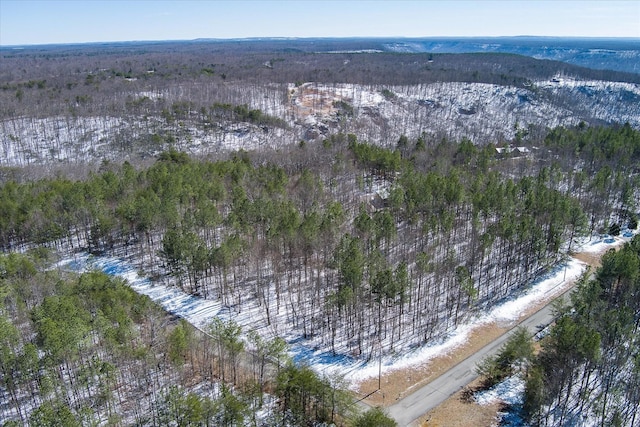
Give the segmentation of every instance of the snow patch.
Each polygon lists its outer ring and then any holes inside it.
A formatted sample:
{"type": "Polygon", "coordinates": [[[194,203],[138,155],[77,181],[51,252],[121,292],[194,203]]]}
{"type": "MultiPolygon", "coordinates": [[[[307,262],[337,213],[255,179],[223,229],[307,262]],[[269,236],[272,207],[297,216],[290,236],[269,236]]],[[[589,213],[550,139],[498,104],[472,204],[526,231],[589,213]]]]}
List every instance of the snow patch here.
{"type": "Polygon", "coordinates": [[[477,403],[484,406],[499,403],[504,403],[510,405],[523,404],[523,394],[525,390],[525,381],[519,376],[515,375],[509,377],[487,390],[476,393],[474,397],[477,403]]]}
{"type": "Polygon", "coordinates": [[[486,323],[495,322],[502,323],[515,321],[529,307],[541,300],[552,296],[562,291],[566,285],[576,279],[584,272],[585,264],[580,261],[571,258],[567,263],[557,267],[551,272],[541,278],[517,297],[507,301],[491,310],[487,315],[480,318],[479,323],[486,323]]]}
{"type": "Polygon", "coordinates": [[[506,406],[506,411],[501,411],[497,413],[498,422],[500,427],[522,427],[526,425],[523,418],[523,398],[526,386],[524,380],[517,374],[506,379],[487,390],[479,392],[474,395],[475,401],[480,405],[485,406],[500,403],[506,406]]]}
{"type": "Polygon", "coordinates": [[[640,232],[640,228],[634,229],[636,230],[626,229],[622,230],[620,236],[612,236],[605,234],[589,238],[579,242],[576,251],[595,254],[602,254],[608,250],[619,246],[631,240],[634,236],[640,232]]]}

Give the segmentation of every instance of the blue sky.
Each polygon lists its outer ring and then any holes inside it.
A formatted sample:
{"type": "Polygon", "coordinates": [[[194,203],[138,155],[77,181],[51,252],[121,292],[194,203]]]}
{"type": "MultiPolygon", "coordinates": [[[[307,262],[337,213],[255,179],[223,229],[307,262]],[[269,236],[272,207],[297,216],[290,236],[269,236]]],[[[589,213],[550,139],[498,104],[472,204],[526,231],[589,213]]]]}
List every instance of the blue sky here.
{"type": "Polygon", "coordinates": [[[547,0],[525,1],[509,0],[487,1],[482,0],[422,1],[376,1],[300,0],[278,1],[259,0],[249,1],[158,1],[90,0],[60,1],[0,0],[0,45],[36,44],[144,40],[186,40],[198,38],[299,37],[401,36],[406,37],[457,36],[511,36],[518,35],[604,37],[640,37],[640,1],[557,1],[547,0]]]}

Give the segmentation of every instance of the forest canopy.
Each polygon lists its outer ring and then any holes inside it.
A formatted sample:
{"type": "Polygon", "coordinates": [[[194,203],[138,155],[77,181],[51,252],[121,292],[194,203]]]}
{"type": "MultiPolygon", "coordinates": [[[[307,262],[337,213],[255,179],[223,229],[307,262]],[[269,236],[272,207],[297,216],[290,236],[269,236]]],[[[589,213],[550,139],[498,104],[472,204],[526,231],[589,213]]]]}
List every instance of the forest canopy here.
{"type": "Polygon", "coordinates": [[[580,127],[552,131],[533,154],[524,157],[499,155],[493,146],[481,148],[468,144],[445,141],[425,147],[419,142],[402,141],[395,150],[371,146],[348,135],[338,135],[317,146],[293,147],[287,156],[240,152],[217,162],[198,160],[176,151],[163,152],[154,165],[139,170],[127,163],[120,166],[105,164],[102,171],[80,181],[58,178],[24,183],[6,182],[0,189],[2,211],[0,243],[6,249],[32,243],[59,248],[82,248],[97,255],[121,246],[147,271],[169,275],[185,292],[219,300],[239,311],[246,304],[264,306],[264,322],[280,322],[284,313],[305,338],[338,352],[368,358],[379,336],[388,352],[396,346],[417,345],[446,333],[468,314],[495,302],[559,261],[579,237],[587,233],[620,231],[637,224],[637,170],[640,142],[637,131],[626,127],[598,129],[580,127]],[[294,295],[300,306],[283,304],[294,295]],[[513,167],[521,171],[513,177],[513,167]]]}
{"type": "MultiPolygon", "coordinates": [[[[1,51],[0,89],[1,163],[0,170],[0,393],[2,421],[36,425],[134,424],[141,425],[395,425],[379,408],[358,415],[343,382],[287,357],[287,342],[323,357],[366,363],[401,354],[441,340],[471,318],[519,292],[570,256],[588,238],[630,237],[638,227],[640,180],[637,74],[603,72],[512,55],[357,54],[254,50],[250,43],[242,56],[219,44],[217,52],[204,52],[198,44],[170,53],[148,45],[135,52],[121,45],[97,55],[71,47],[24,53],[1,51]],[[153,305],[119,278],[95,271],[76,274],[62,269],[59,260],[74,257],[118,257],[158,284],[220,304],[222,315],[199,329],[153,305]],[[255,325],[241,325],[232,320],[249,311],[255,325]]],[[[524,334],[492,368],[498,378],[514,360],[527,371],[526,412],[534,425],[570,424],[587,412],[602,425],[635,424],[636,419],[637,251],[637,237],[625,249],[604,256],[602,270],[580,282],[571,309],[558,310],[558,322],[535,358],[524,334]]]]}

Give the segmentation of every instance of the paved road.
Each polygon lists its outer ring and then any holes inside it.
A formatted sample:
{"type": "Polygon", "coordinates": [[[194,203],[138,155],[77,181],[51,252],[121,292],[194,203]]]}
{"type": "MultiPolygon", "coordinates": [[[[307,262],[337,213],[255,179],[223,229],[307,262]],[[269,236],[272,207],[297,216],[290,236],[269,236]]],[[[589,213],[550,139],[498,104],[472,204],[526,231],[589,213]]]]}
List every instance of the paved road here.
{"type": "Polygon", "coordinates": [[[474,380],[477,376],[475,370],[477,363],[490,355],[496,354],[518,326],[524,326],[534,335],[553,321],[552,304],[550,303],[520,323],[508,332],[458,364],[425,386],[387,408],[387,414],[396,420],[399,426],[417,426],[417,419],[440,404],[474,380]]]}

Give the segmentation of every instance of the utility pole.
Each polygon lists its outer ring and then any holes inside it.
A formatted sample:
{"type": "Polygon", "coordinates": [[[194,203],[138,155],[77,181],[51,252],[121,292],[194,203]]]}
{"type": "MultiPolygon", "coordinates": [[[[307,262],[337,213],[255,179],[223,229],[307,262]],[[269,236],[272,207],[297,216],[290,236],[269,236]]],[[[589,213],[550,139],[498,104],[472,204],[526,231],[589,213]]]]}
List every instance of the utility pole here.
{"type": "Polygon", "coordinates": [[[378,338],[379,356],[379,369],[378,386],[378,390],[381,390],[381,370],[382,352],[381,339],[380,334],[378,338]]]}

